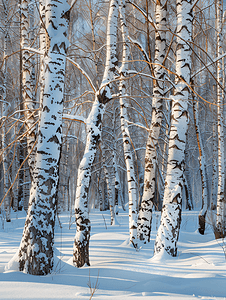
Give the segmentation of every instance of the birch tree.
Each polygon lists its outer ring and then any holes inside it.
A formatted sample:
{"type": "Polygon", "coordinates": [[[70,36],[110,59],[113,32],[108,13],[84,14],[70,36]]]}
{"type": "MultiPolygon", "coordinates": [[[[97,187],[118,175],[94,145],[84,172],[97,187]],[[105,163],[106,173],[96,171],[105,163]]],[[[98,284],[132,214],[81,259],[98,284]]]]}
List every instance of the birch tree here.
{"type": "MultiPolygon", "coordinates": [[[[224,141],[223,118],[223,92],[221,87],[223,80],[223,76],[222,59],[217,60],[217,82],[218,80],[217,89],[217,121],[218,143],[218,178],[217,201],[217,214],[216,219],[215,238],[223,238],[225,234],[225,222],[224,218],[225,202],[224,196],[225,178],[224,153],[224,141]]],[[[223,4],[222,0],[216,0],[217,16],[217,54],[218,56],[222,55],[222,42],[223,44],[222,35],[222,26],[223,8],[223,4]]]]}
{"type": "Polygon", "coordinates": [[[199,227],[198,229],[200,234],[204,235],[205,229],[205,220],[207,212],[208,204],[208,196],[207,183],[206,164],[205,155],[200,131],[199,127],[198,110],[198,104],[193,98],[193,110],[195,127],[196,133],[197,141],[199,152],[199,158],[200,172],[202,184],[202,206],[201,210],[199,214],[199,227]]]}
{"type": "Polygon", "coordinates": [[[115,184],[115,211],[116,215],[118,214],[118,210],[119,200],[120,198],[122,208],[125,212],[124,201],[124,199],[123,199],[121,186],[119,174],[117,162],[116,157],[116,148],[114,148],[112,155],[113,164],[113,168],[115,184]]]}
{"type": "Polygon", "coordinates": [[[106,150],[104,146],[102,146],[103,165],[103,166],[105,174],[106,183],[107,183],[108,196],[109,206],[111,217],[111,225],[114,225],[115,223],[115,215],[114,204],[113,193],[112,189],[113,189],[112,183],[110,177],[109,170],[108,172],[109,166],[107,165],[106,158],[106,150]]]}
{"type": "MultiPolygon", "coordinates": [[[[2,148],[4,149],[2,154],[3,168],[3,174],[4,178],[3,182],[4,188],[4,196],[5,194],[4,206],[6,217],[6,221],[9,222],[11,221],[10,214],[11,199],[9,191],[10,185],[10,172],[9,153],[9,149],[7,149],[7,123],[6,121],[9,109],[10,104],[7,100],[7,92],[8,74],[8,70],[7,61],[5,58],[4,62],[3,71],[4,76],[3,79],[2,108],[1,116],[4,121],[2,128],[2,148]]],[[[9,40],[8,26],[6,26],[6,30],[4,33],[4,56],[7,56],[9,53],[9,44],[10,38],[9,40]]],[[[5,14],[7,14],[8,6],[6,2],[5,10],[5,14]]]]}
{"type": "Polygon", "coordinates": [[[125,96],[127,96],[126,85],[126,77],[128,73],[128,63],[129,53],[127,37],[128,35],[128,31],[125,20],[125,1],[121,0],[120,11],[120,21],[121,29],[122,33],[123,43],[122,64],[120,70],[120,81],[119,85],[120,99],[120,110],[121,128],[123,140],[124,156],[126,164],[127,176],[128,189],[129,203],[129,221],[130,239],[130,243],[137,249],[137,196],[136,177],[133,158],[133,154],[130,135],[128,125],[127,104],[125,100],[125,96]]]}
{"type": "Polygon", "coordinates": [[[30,45],[29,33],[30,29],[29,19],[29,2],[33,7],[33,3],[27,0],[21,0],[21,48],[25,50],[22,51],[22,81],[23,85],[22,89],[23,97],[23,104],[24,108],[26,129],[28,130],[27,137],[27,145],[28,153],[30,153],[28,160],[29,164],[31,178],[32,180],[35,160],[35,151],[33,151],[34,144],[36,139],[35,124],[35,120],[34,116],[35,108],[33,92],[34,84],[33,82],[32,71],[31,55],[28,49],[30,45]]]}
{"type": "Polygon", "coordinates": [[[28,211],[23,234],[18,254],[19,266],[19,270],[34,275],[45,275],[51,272],[53,265],[54,228],[56,207],[59,164],[60,152],[62,137],[62,120],[63,102],[64,80],[66,52],[68,46],[67,33],[69,18],[69,6],[66,1],[46,0],[45,13],[45,26],[49,44],[44,54],[44,67],[45,83],[41,101],[40,119],[39,123],[38,132],[37,149],[32,183],[30,195],[28,211]]]}
{"type": "Polygon", "coordinates": [[[161,66],[165,60],[166,50],[166,23],[167,1],[161,0],[156,1],[156,9],[155,16],[156,14],[155,37],[155,53],[154,76],[155,76],[153,92],[152,109],[152,119],[147,142],[146,146],[145,163],[144,184],[144,188],[140,211],[139,210],[138,227],[138,238],[145,243],[150,241],[151,226],[152,218],[152,211],[155,194],[157,153],[158,141],[163,116],[162,109],[163,109],[162,104],[165,91],[164,87],[165,69],[161,66]]]}
{"type": "Polygon", "coordinates": [[[177,74],[175,90],[172,99],[171,127],[170,130],[169,147],[167,167],[167,172],[165,182],[165,187],[160,227],[159,227],[155,243],[155,254],[161,251],[165,251],[172,256],[177,256],[177,244],[181,220],[182,193],[185,152],[186,132],[187,131],[188,115],[187,109],[188,103],[189,90],[188,86],[190,83],[191,57],[191,48],[189,42],[191,42],[192,34],[192,23],[193,17],[191,0],[177,0],[177,37],[176,60],[176,74],[177,74]]]}
{"type": "Polygon", "coordinates": [[[85,152],[82,160],[79,166],[77,184],[75,204],[75,212],[77,229],[74,242],[73,257],[73,262],[76,267],[81,267],[85,265],[90,265],[89,256],[90,223],[88,211],[88,194],[90,183],[91,169],[97,150],[97,146],[99,145],[101,138],[101,132],[103,116],[106,104],[112,99],[111,86],[111,82],[115,77],[117,71],[116,67],[118,62],[116,55],[117,29],[118,9],[119,5],[118,0],[111,0],[109,6],[106,41],[106,60],[103,78],[99,90],[97,90],[93,87],[95,94],[95,99],[91,110],[86,122],[86,132],[87,134],[85,152]]]}
{"type": "Polygon", "coordinates": [[[4,27],[3,34],[4,34],[3,43],[3,76],[1,110],[1,119],[2,125],[1,123],[2,129],[1,136],[2,150],[3,148],[2,155],[3,177],[4,203],[5,217],[7,222],[11,221],[10,213],[10,209],[12,201],[11,192],[13,190],[9,190],[11,185],[10,170],[10,148],[8,148],[8,138],[10,134],[8,131],[7,124],[8,115],[10,111],[11,104],[8,100],[9,94],[9,61],[6,59],[10,52],[10,47],[11,43],[10,38],[10,28],[11,24],[12,14],[10,7],[10,2],[7,0],[3,2],[3,15],[2,13],[4,27]]]}

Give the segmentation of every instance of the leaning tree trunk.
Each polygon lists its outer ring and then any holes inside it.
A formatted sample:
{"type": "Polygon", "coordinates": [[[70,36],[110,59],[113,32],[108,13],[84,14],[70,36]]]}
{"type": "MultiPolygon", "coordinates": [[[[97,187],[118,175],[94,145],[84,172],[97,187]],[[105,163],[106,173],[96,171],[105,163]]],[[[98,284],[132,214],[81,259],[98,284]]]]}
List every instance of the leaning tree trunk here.
{"type": "Polygon", "coordinates": [[[156,78],[154,84],[152,106],[152,119],[150,129],[146,146],[145,163],[144,184],[144,188],[140,211],[139,210],[138,227],[138,238],[145,243],[150,241],[152,215],[152,211],[155,195],[156,173],[157,151],[157,147],[163,115],[162,110],[162,105],[164,94],[164,85],[165,69],[161,67],[163,63],[166,53],[166,23],[167,1],[163,0],[158,0],[156,3],[156,23],[155,46],[155,57],[154,74],[156,78]]]}
{"type": "Polygon", "coordinates": [[[87,139],[86,146],[83,158],[79,166],[76,192],[75,209],[75,213],[76,219],[77,229],[75,237],[73,255],[73,262],[77,267],[81,267],[85,264],[89,266],[89,247],[90,229],[91,229],[88,210],[88,195],[90,183],[91,173],[91,169],[96,153],[98,144],[100,143],[101,129],[101,123],[103,115],[104,108],[103,104],[99,103],[97,97],[87,120],[87,139]]]}
{"type": "MultiPolygon", "coordinates": [[[[223,114],[223,92],[221,86],[223,81],[222,60],[217,60],[217,82],[218,80],[217,89],[217,120],[218,142],[218,178],[217,201],[217,211],[215,231],[215,238],[223,238],[225,234],[225,222],[224,218],[225,202],[224,192],[225,180],[224,157],[224,143],[223,114]]],[[[222,17],[223,5],[222,0],[217,0],[216,4],[217,8],[217,54],[219,57],[222,53],[222,46],[223,42],[222,37],[222,17]]]]}
{"type": "Polygon", "coordinates": [[[192,0],[177,0],[177,38],[176,61],[176,72],[178,76],[176,80],[176,84],[172,104],[172,117],[169,142],[169,147],[166,178],[165,183],[165,188],[160,228],[159,227],[155,243],[155,254],[161,251],[165,251],[172,256],[177,256],[177,244],[181,220],[182,196],[184,166],[185,160],[185,148],[188,119],[188,114],[187,110],[189,91],[187,84],[190,84],[191,56],[191,50],[189,42],[191,41],[192,33],[192,22],[193,18],[192,11],[192,0]]]}
{"type": "Polygon", "coordinates": [[[79,167],[78,174],[75,205],[75,212],[77,228],[74,242],[73,255],[73,264],[77,267],[81,267],[85,265],[90,265],[89,256],[90,223],[88,211],[88,193],[90,182],[91,170],[101,136],[101,130],[103,115],[106,103],[110,101],[112,97],[111,92],[111,80],[113,80],[116,72],[116,68],[118,61],[116,55],[117,28],[118,10],[118,0],[111,0],[109,9],[107,30],[106,61],[105,69],[102,82],[99,91],[96,92],[95,99],[92,109],[87,119],[86,128],[87,135],[85,152],[79,167]]]}
{"type": "Polygon", "coordinates": [[[48,34],[49,46],[44,56],[45,72],[45,82],[44,93],[42,94],[39,126],[36,157],[29,202],[28,212],[25,224],[23,235],[19,249],[19,270],[34,275],[45,275],[51,272],[53,265],[53,256],[54,234],[55,217],[57,197],[57,190],[59,174],[59,166],[60,152],[62,140],[62,123],[63,101],[64,82],[66,55],[67,45],[68,47],[67,33],[69,18],[69,7],[66,1],[57,2],[54,0],[46,0],[45,19],[45,27],[48,34]]]}

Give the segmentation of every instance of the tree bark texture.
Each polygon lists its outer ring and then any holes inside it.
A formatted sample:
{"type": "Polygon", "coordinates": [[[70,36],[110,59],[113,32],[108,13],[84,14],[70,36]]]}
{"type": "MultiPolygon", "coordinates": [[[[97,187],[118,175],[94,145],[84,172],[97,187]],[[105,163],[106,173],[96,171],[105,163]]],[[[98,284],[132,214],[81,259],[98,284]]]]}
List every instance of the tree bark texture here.
{"type": "Polygon", "coordinates": [[[201,135],[199,127],[198,114],[198,104],[193,99],[193,107],[194,121],[198,146],[199,152],[199,160],[200,172],[202,184],[202,206],[201,210],[199,214],[199,225],[198,229],[200,234],[204,235],[205,229],[205,219],[208,207],[208,196],[207,181],[206,168],[206,164],[205,155],[203,147],[201,135]]]}
{"type": "MultiPolygon", "coordinates": [[[[223,75],[222,60],[217,60],[217,82],[218,80],[217,89],[217,121],[218,143],[218,178],[217,201],[217,211],[215,231],[215,235],[216,239],[225,237],[225,222],[224,218],[225,202],[224,192],[225,182],[225,177],[224,154],[224,140],[223,117],[224,119],[223,112],[223,92],[221,86],[223,82],[223,75]]],[[[223,40],[222,33],[222,29],[223,23],[222,25],[223,13],[223,4],[222,0],[216,0],[217,14],[217,54],[219,57],[222,53],[223,40]]]]}
{"type": "Polygon", "coordinates": [[[100,88],[96,93],[94,103],[90,113],[87,119],[86,128],[87,135],[85,152],[79,167],[78,174],[75,205],[75,212],[77,229],[74,241],[73,256],[73,262],[76,267],[81,267],[85,265],[90,265],[89,258],[90,220],[89,222],[88,205],[88,194],[91,174],[91,170],[101,137],[101,129],[105,104],[110,101],[112,97],[111,92],[111,80],[114,79],[118,62],[116,55],[117,27],[118,11],[118,0],[111,0],[110,2],[108,18],[106,42],[106,50],[107,48],[105,69],[102,82],[100,88]]]}
{"type": "MultiPolygon", "coordinates": [[[[26,129],[28,130],[27,135],[27,149],[30,154],[28,160],[29,167],[30,171],[31,179],[33,178],[33,173],[35,161],[35,156],[34,145],[36,140],[36,136],[34,112],[35,107],[32,86],[33,88],[32,68],[31,59],[31,55],[28,49],[22,51],[22,87],[23,101],[25,121],[26,129]]],[[[30,28],[29,19],[29,5],[30,1],[26,0],[21,0],[21,47],[22,49],[30,47],[29,32],[30,28]]]]}
{"type": "Polygon", "coordinates": [[[126,92],[126,76],[128,69],[128,62],[129,52],[127,40],[128,33],[126,24],[125,19],[125,2],[121,0],[120,13],[120,19],[123,43],[122,65],[120,69],[120,81],[119,85],[120,99],[120,109],[121,129],[123,140],[124,156],[126,164],[127,174],[128,191],[129,199],[129,220],[130,240],[130,244],[137,248],[137,202],[137,190],[135,172],[133,157],[133,153],[132,148],[130,135],[128,126],[127,105],[125,100],[126,92]]]}
{"type": "Polygon", "coordinates": [[[138,239],[145,243],[150,241],[152,214],[152,210],[155,196],[156,174],[157,150],[163,114],[162,111],[162,105],[164,94],[164,82],[159,80],[164,80],[165,76],[165,69],[161,67],[163,63],[166,53],[166,20],[167,6],[164,0],[156,1],[156,14],[155,53],[154,75],[156,79],[154,82],[152,106],[152,119],[146,147],[144,181],[144,188],[140,211],[139,210],[138,225],[138,239]]]}
{"type": "Polygon", "coordinates": [[[105,174],[106,184],[107,182],[108,198],[110,211],[111,217],[111,225],[114,225],[115,223],[115,217],[114,202],[113,193],[112,188],[113,190],[112,182],[111,177],[110,179],[108,168],[109,170],[109,166],[107,166],[106,159],[106,152],[104,146],[102,148],[103,166],[105,174]]]}
{"type": "Polygon", "coordinates": [[[37,150],[35,160],[34,175],[30,193],[28,212],[25,224],[23,235],[19,249],[19,270],[34,275],[45,275],[51,272],[53,267],[53,255],[54,231],[58,181],[59,177],[59,163],[62,138],[62,123],[63,101],[64,82],[66,55],[66,51],[68,46],[67,32],[69,21],[69,6],[66,1],[46,0],[45,15],[45,25],[49,40],[49,47],[46,51],[44,57],[44,75],[45,83],[41,101],[40,118],[38,132],[37,150]]]}
{"type": "Polygon", "coordinates": [[[189,90],[187,84],[190,84],[191,56],[191,49],[189,43],[191,41],[192,33],[192,22],[193,18],[192,9],[192,0],[177,0],[177,38],[176,61],[176,72],[178,76],[176,80],[176,85],[173,98],[172,105],[171,123],[169,143],[169,147],[166,178],[162,212],[161,219],[161,223],[157,235],[155,243],[155,254],[161,251],[165,251],[172,256],[177,256],[177,243],[179,236],[179,232],[181,220],[182,193],[183,183],[184,162],[185,158],[185,148],[188,119],[188,114],[187,110],[189,90]]]}
{"type": "MultiPolygon", "coordinates": [[[[7,148],[7,124],[6,120],[8,112],[9,105],[10,105],[7,101],[7,91],[8,75],[7,60],[4,60],[3,71],[3,91],[2,100],[3,98],[2,107],[2,112],[1,114],[4,121],[2,128],[2,148],[5,149],[2,154],[3,170],[3,174],[4,178],[3,182],[5,199],[4,202],[4,206],[6,223],[11,221],[10,212],[11,202],[11,198],[9,190],[11,184],[10,183],[10,171],[9,154],[9,150],[5,148],[7,148]]],[[[9,53],[10,38],[8,33],[7,30],[4,34],[4,56],[8,55],[9,53]]],[[[7,13],[8,5],[6,5],[5,12],[6,17],[7,17],[7,13]]]]}

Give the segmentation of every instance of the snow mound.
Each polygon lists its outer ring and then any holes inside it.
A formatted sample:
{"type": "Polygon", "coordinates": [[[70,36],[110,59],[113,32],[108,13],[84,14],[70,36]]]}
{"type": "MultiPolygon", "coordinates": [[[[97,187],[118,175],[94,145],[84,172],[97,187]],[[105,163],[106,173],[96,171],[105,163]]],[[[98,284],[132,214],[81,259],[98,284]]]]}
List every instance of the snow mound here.
{"type": "Polygon", "coordinates": [[[14,256],[11,259],[6,265],[4,271],[5,269],[5,273],[6,272],[18,271],[19,269],[19,249],[18,249],[14,256]]]}
{"type": "Polygon", "coordinates": [[[173,257],[167,253],[163,248],[159,253],[156,254],[151,258],[149,260],[150,263],[160,263],[169,262],[171,259],[171,261],[176,259],[178,258],[173,257]]]}

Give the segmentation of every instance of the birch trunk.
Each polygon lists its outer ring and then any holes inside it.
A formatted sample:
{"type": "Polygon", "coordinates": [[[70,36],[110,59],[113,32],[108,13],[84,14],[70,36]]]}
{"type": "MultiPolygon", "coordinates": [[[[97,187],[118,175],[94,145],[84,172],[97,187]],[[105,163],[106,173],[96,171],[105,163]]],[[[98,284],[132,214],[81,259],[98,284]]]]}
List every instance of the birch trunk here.
{"type": "Polygon", "coordinates": [[[214,210],[216,209],[217,199],[217,180],[218,182],[217,173],[217,149],[218,151],[217,143],[218,145],[217,136],[217,129],[216,122],[214,114],[213,115],[213,124],[212,128],[213,132],[213,149],[212,164],[213,168],[212,173],[212,180],[211,193],[212,197],[211,202],[211,209],[214,210]]]}
{"type": "Polygon", "coordinates": [[[110,179],[108,169],[109,168],[106,163],[106,152],[103,146],[102,150],[103,160],[103,164],[105,175],[106,182],[107,184],[108,196],[109,206],[111,217],[111,225],[115,225],[115,219],[114,202],[112,188],[111,180],[110,179]]]}
{"type": "MultiPolygon", "coordinates": [[[[9,170],[10,166],[9,159],[9,151],[5,150],[4,150],[2,154],[3,170],[3,174],[4,178],[3,182],[4,188],[4,195],[6,195],[4,202],[4,205],[6,222],[11,222],[10,213],[11,199],[9,189],[11,184],[10,183],[10,174],[9,170]]],[[[7,89],[8,77],[7,60],[4,60],[3,73],[4,74],[3,81],[2,110],[2,117],[4,117],[3,121],[4,123],[2,127],[2,148],[6,150],[7,144],[7,125],[6,118],[7,120],[8,109],[10,104],[7,101],[7,89]]],[[[9,49],[9,37],[8,32],[5,33],[4,42],[4,56],[8,55],[9,49]]],[[[8,5],[6,5],[6,10],[8,9],[8,5]]],[[[5,11],[6,16],[7,15],[7,11],[5,11]]]]}
{"type": "Polygon", "coordinates": [[[154,82],[152,106],[152,119],[148,138],[146,146],[144,181],[144,188],[140,211],[139,210],[138,227],[138,238],[145,243],[150,241],[152,215],[152,211],[155,195],[156,173],[157,151],[158,141],[163,114],[162,113],[162,105],[164,94],[164,82],[157,79],[164,80],[165,74],[165,70],[161,66],[163,63],[166,53],[166,23],[167,3],[163,0],[158,0],[156,3],[156,22],[155,45],[155,56],[154,75],[156,79],[154,82]]]}
{"type": "MultiPolygon", "coordinates": [[[[225,180],[224,157],[224,142],[223,119],[223,92],[219,84],[223,85],[223,79],[222,60],[217,60],[217,78],[218,82],[217,89],[217,121],[218,143],[218,178],[217,201],[217,214],[216,219],[215,238],[223,238],[225,235],[225,226],[224,213],[225,207],[224,190],[225,180]]],[[[222,42],[223,44],[222,35],[222,25],[223,9],[223,5],[222,0],[216,0],[217,12],[217,56],[220,56],[222,53],[222,42]]]]}
{"type": "MultiPolygon", "coordinates": [[[[22,37],[22,13],[21,4],[22,0],[20,0],[20,55],[19,53],[20,61],[20,90],[19,99],[20,117],[21,119],[24,118],[23,108],[23,101],[22,82],[22,45],[21,41],[22,37]]],[[[18,210],[20,211],[23,209],[24,205],[24,184],[23,186],[24,180],[24,167],[23,165],[19,172],[18,177],[18,210]]],[[[20,165],[21,166],[24,160],[24,147],[23,143],[20,142],[18,146],[18,169],[20,165]]],[[[23,129],[22,124],[20,126],[20,131],[22,134],[23,129]]]]}
{"type": "Polygon", "coordinates": [[[98,192],[99,206],[100,211],[103,211],[104,209],[104,203],[103,199],[102,186],[101,182],[102,180],[102,168],[101,155],[100,153],[99,158],[100,170],[97,176],[97,188],[98,192]]]}
{"type": "Polygon", "coordinates": [[[184,173],[183,180],[185,192],[186,202],[186,209],[192,210],[193,205],[192,204],[192,199],[189,185],[188,184],[187,179],[185,173],[184,171],[184,173]]]}
{"type": "Polygon", "coordinates": [[[52,0],[46,0],[45,17],[45,25],[50,43],[44,57],[45,71],[45,86],[41,101],[40,119],[38,133],[37,150],[36,154],[33,180],[30,193],[28,212],[25,224],[23,235],[19,249],[19,270],[34,275],[45,275],[51,272],[53,265],[54,228],[57,197],[57,190],[59,175],[59,162],[62,137],[62,123],[63,101],[64,81],[66,54],[68,43],[67,37],[67,32],[69,20],[69,7],[66,0],[59,2],[52,0]]]}
{"type": "Polygon", "coordinates": [[[137,204],[137,191],[134,165],[132,148],[130,135],[128,127],[127,105],[125,101],[126,91],[126,74],[128,70],[128,63],[129,51],[127,43],[127,38],[128,34],[126,25],[125,20],[125,2],[121,0],[120,13],[121,29],[122,33],[123,43],[123,50],[122,65],[120,71],[120,81],[119,85],[120,99],[120,108],[121,130],[123,139],[124,155],[125,160],[126,164],[127,174],[128,192],[129,198],[129,220],[130,240],[130,244],[137,248],[137,204]]]}
{"type": "MultiPolygon", "coordinates": [[[[29,7],[29,29],[30,33],[29,36],[30,45],[33,46],[34,46],[35,40],[35,0],[30,0],[29,7]]],[[[30,73],[31,79],[31,83],[30,83],[32,94],[32,99],[34,103],[34,107],[38,107],[35,105],[36,97],[36,89],[35,91],[36,83],[36,75],[35,64],[36,64],[34,55],[32,55],[31,59],[30,57],[31,69],[30,73]]]]}
{"type": "Polygon", "coordinates": [[[85,152],[79,167],[78,174],[75,205],[75,212],[77,228],[74,242],[73,257],[73,262],[76,267],[81,267],[85,265],[90,265],[89,258],[90,221],[88,211],[88,195],[91,173],[91,169],[96,153],[98,144],[100,143],[102,122],[105,104],[112,99],[111,92],[111,85],[110,81],[115,78],[116,68],[118,61],[116,56],[116,52],[118,8],[118,0],[111,0],[109,9],[107,31],[107,42],[106,48],[107,48],[105,69],[103,79],[99,91],[96,92],[95,99],[92,109],[87,119],[86,128],[87,136],[85,152]]]}
{"type": "Polygon", "coordinates": [[[122,200],[122,191],[120,181],[118,169],[116,158],[116,154],[114,150],[112,154],[113,158],[113,168],[115,183],[115,211],[116,215],[118,215],[118,211],[119,199],[120,197],[122,209],[125,210],[123,198],[122,200]]]}
{"type": "Polygon", "coordinates": [[[206,164],[205,155],[204,151],[200,132],[199,127],[197,101],[196,103],[194,99],[193,102],[193,110],[195,127],[197,140],[199,152],[199,158],[200,172],[202,184],[202,208],[199,214],[199,227],[198,229],[200,234],[204,235],[205,229],[205,219],[208,207],[208,192],[207,185],[206,164]]]}
{"type": "MultiPolygon", "coordinates": [[[[27,147],[29,155],[28,162],[30,170],[31,180],[33,177],[33,172],[35,160],[35,151],[32,151],[36,140],[35,126],[34,111],[35,107],[33,99],[32,83],[32,71],[31,56],[29,50],[22,50],[22,82],[23,86],[22,89],[23,97],[23,101],[25,120],[26,129],[28,130],[27,137],[27,147]]],[[[29,35],[29,11],[28,0],[22,0],[21,3],[21,49],[27,48],[30,46],[29,35]]]]}
{"type": "MultiPolygon", "coordinates": [[[[48,45],[49,41],[45,26],[46,20],[45,21],[46,16],[45,12],[46,6],[46,0],[39,0],[39,13],[41,17],[40,20],[40,34],[39,38],[40,50],[45,53],[47,50],[48,52],[48,45]]],[[[40,95],[40,99],[42,99],[44,90],[45,78],[45,68],[44,57],[42,56],[40,56],[40,64],[39,81],[40,95]]]]}
{"type": "Polygon", "coordinates": [[[120,92],[122,96],[120,96],[121,124],[121,129],[123,138],[124,156],[126,164],[127,174],[128,191],[129,199],[129,222],[130,238],[130,242],[136,249],[137,245],[137,190],[134,165],[132,148],[131,144],[131,140],[129,132],[127,120],[128,120],[127,112],[127,108],[124,96],[126,95],[125,90],[125,81],[123,76],[121,76],[119,87],[120,92]]]}
{"type": "Polygon", "coordinates": [[[165,251],[172,256],[177,256],[177,244],[181,220],[182,194],[185,153],[186,133],[187,132],[188,116],[187,107],[188,103],[189,89],[185,82],[190,85],[191,53],[191,49],[189,43],[191,41],[192,33],[192,22],[193,18],[192,9],[192,0],[177,0],[177,38],[176,61],[176,74],[181,77],[177,77],[175,89],[172,104],[172,116],[169,143],[169,147],[167,167],[167,173],[165,183],[165,188],[160,228],[159,227],[155,243],[155,254],[161,251],[165,251]]]}

